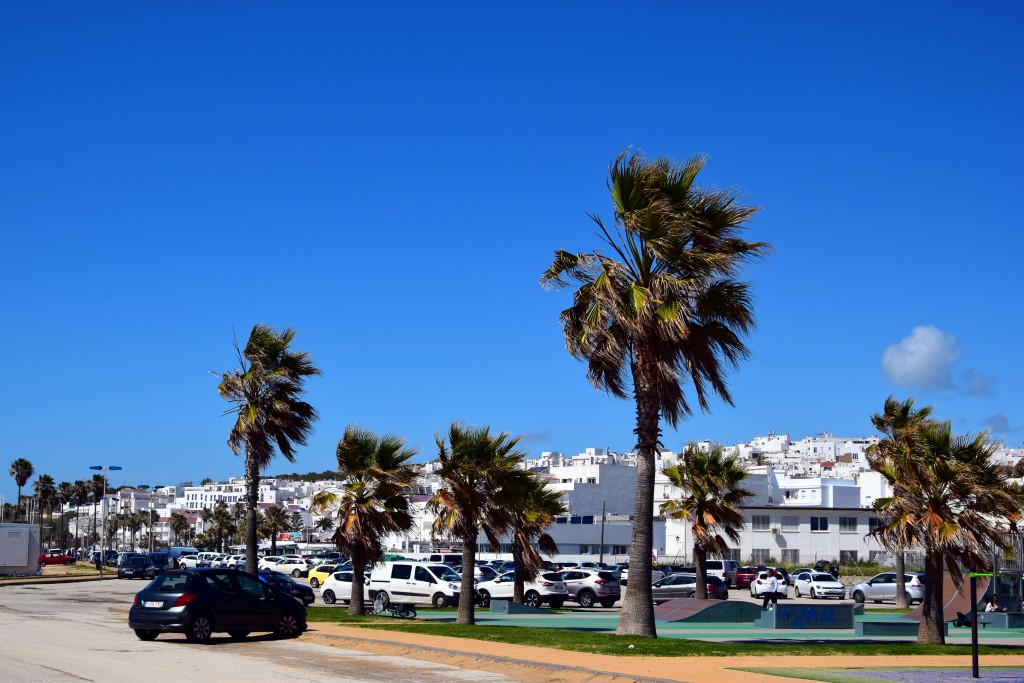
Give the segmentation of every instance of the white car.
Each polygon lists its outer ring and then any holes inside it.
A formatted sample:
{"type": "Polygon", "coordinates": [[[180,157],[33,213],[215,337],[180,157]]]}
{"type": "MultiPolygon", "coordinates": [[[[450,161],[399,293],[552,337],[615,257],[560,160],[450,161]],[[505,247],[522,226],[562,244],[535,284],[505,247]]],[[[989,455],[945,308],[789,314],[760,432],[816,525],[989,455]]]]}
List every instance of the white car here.
{"type": "Polygon", "coordinates": [[[279,556],[266,556],[258,559],[258,570],[276,570],[276,564],[283,558],[279,556]]]}
{"type": "MultiPolygon", "coordinates": [[[[622,568],[619,572],[619,584],[624,586],[628,584],[629,569],[628,564],[624,566],[616,565],[622,568]]],[[[651,580],[652,584],[657,581],[665,577],[665,573],[657,569],[651,568],[651,580]]]]}
{"type": "MultiPolygon", "coordinates": [[[[569,597],[565,583],[560,574],[553,572],[539,574],[535,581],[524,583],[524,604],[535,607],[545,603],[554,608],[560,608],[569,597]]],[[[512,600],[514,591],[514,572],[507,572],[492,580],[479,582],[477,586],[481,605],[488,606],[492,599],[503,599],[512,600]]]]}
{"type": "MultiPolygon", "coordinates": [[[[750,585],[750,593],[751,597],[762,597],[768,590],[768,576],[766,571],[760,571],[750,585]]],[[[776,575],[778,583],[778,593],[780,598],[788,598],[788,584],[784,576],[780,575],[776,575]]]]}
{"type": "Polygon", "coordinates": [[[320,589],[320,594],[324,603],[333,605],[336,601],[340,600],[346,604],[350,604],[353,576],[353,572],[349,571],[338,571],[326,577],[320,589]]]}
{"type": "Polygon", "coordinates": [[[834,597],[840,599],[845,598],[845,586],[830,574],[821,572],[811,572],[805,571],[796,575],[794,579],[794,591],[797,598],[807,594],[812,598],[825,598],[834,597]]]}
{"type": "Polygon", "coordinates": [[[283,557],[275,564],[269,568],[282,573],[289,574],[295,579],[308,574],[309,566],[303,558],[296,559],[288,557],[283,557]]]}
{"type": "Polygon", "coordinates": [[[198,555],[193,555],[183,555],[178,558],[178,567],[182,569],[197,568],[199,562],[198,555]]]}

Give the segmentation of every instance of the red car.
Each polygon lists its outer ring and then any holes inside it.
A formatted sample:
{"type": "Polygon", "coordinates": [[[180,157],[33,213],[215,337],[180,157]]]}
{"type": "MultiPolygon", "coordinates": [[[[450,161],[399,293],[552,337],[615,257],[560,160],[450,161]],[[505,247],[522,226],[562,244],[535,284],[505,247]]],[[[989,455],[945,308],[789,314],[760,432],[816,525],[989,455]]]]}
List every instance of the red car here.
{"type": "Polygon", "coordinates": [[[755,566],[744,566],[739,568],[736,575],[735,584],[737,588],[748,588],[759,572],[765,570],[764,566],[759,565],[755,566]]]}
{"type": "Polygon", "coordinates": [[[74,564],[76,559],[58,550],[49,550],[39,554],[38,562],[40,565],[61,564],[74,564]]]}

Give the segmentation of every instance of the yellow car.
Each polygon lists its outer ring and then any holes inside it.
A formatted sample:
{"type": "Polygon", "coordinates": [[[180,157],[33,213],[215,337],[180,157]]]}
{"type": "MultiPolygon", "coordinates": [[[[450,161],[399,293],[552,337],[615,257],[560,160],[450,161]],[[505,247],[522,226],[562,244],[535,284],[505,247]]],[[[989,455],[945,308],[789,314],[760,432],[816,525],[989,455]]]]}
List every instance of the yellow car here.
{"type": "Polygon", "coordinates": [[[309,585],[315,588],[321,585],[326,578],[338,570],[338,564],[321,564],[309,570],[308,575],[308,581],[309,585]]]}

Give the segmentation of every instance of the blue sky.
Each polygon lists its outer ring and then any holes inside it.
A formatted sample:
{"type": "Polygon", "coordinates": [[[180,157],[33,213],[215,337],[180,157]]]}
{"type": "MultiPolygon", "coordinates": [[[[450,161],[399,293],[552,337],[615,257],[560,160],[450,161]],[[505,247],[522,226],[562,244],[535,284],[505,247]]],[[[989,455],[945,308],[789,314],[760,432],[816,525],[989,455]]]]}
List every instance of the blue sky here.
{"type": "Polygon", "coordinates": [[[738,188],[761,208],[748,233],[777,247],[771,259],[747,269],[757,297],[758,329],[747,339],[754,356],[729,378],[736,407],[718,404],[664,435],[666,448],[704,437],[730,443],[766,433],[865,435],[887,395],[912,396],[965,432],[989,428],[1010,446],[1024,441],[1019,293],[1022,83],[1019,3],[586,3],[344,4],[246,3],[7,3],[0,7],[0,214],[6,258],[0,271],[3,459],[0,495],[14,499],[6,463],[23,456],[58,481],[89,477],[89,464],[121,464],[112,484],[160,484],[241,475],[242,464],[224,444],[231,424],[210,373],[233,368],[232,334],[244,339],[255,322],[299,329],[295,347],[309,351],[325,374],[310,384],[308,398],[322,415],[315,435],[294,466],[277,458],[269,472],[333,469],[335,445],[347,423],[403,435],[428,459],[436,453],[432,435],[456,419],[521,434],[530,452],[632,447],[633,405],[595,391],[565,351],[557,316],[571,295],[543,290],[537,281],[557,248],[588,250],[599,246],[588,211],[608,218],[607,165],[627,146],[679,160],[706,153],[704,184],[738,188]]]}

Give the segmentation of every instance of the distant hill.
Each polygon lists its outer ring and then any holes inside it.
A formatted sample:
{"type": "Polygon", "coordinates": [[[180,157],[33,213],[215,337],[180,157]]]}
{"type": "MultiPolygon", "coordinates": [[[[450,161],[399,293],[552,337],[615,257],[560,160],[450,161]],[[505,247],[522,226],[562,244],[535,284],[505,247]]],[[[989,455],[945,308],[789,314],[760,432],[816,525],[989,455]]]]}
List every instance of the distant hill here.
{"type": "Polygon", "coordinates": [[[284,479],[288,480],[297,481],[314,482],[324,480],[337,480],[339,476],[337,470],[328,470],[320,472],[281,474],[270,475],[270,478],[284,479]]]}

